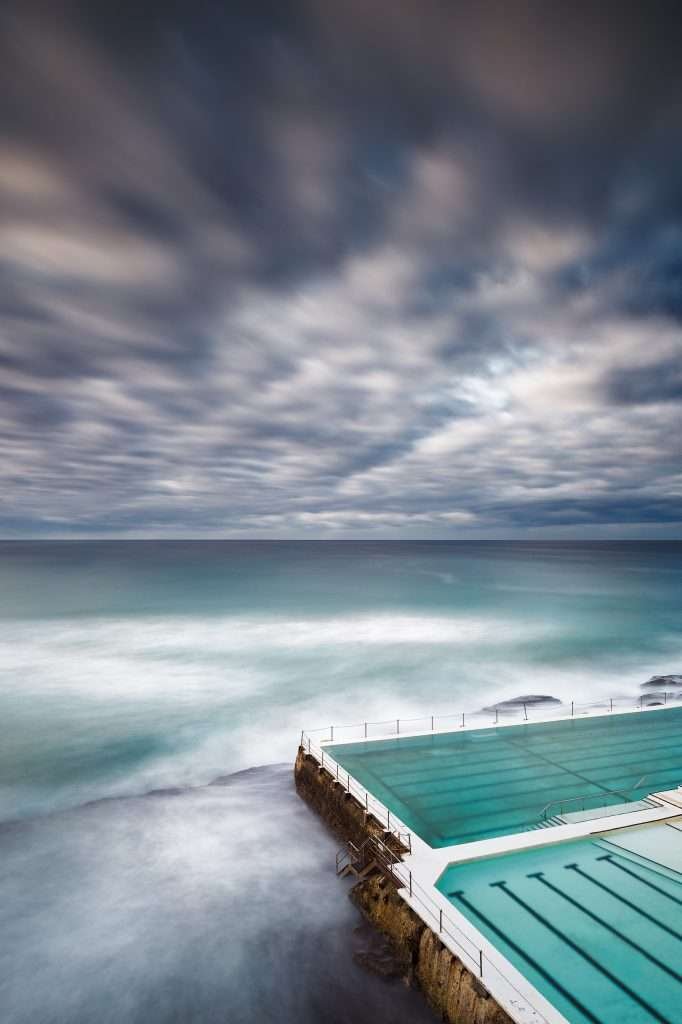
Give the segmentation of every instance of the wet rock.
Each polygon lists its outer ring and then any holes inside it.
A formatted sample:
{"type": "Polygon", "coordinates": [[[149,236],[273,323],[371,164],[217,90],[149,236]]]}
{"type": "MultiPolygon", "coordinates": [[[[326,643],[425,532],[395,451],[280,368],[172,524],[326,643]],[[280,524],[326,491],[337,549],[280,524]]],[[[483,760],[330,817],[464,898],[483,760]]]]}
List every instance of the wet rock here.
{"type": "Polygon", "coordinates": [[[523,706],[536,708],[545,706],[550,707],[558,706],[562,704],[561,700],[552,696],[546,695],[524,695],[501,701],[483,708],[484,712],[490,712],[511,713],[523,708],[523,706]]]}
{"type": "Polygon", "coordinates": [[[641,684],[641,688],[645,690],[653,690],[660,691],[660,694],[666,692],[678,691],[682,690],[682,675],[678,674],[652,676],[649,680],[641,684]]]}
{"type": "Polygon", "coordinates": [[[406,963],[394,955],[387,943],[380,949],[369,949],[354,951],[353,960],[357,965],[370,972],[388,980],[403,977],[408,969],[406,963]]]}
{"type": "Polygon", "coordinates": [[[642,706],[647,707],[652,706],[665,705],[670,696],[673,691],[669,690],[667,692],[649,691],[642,695],[639,699],[642,706]]]}

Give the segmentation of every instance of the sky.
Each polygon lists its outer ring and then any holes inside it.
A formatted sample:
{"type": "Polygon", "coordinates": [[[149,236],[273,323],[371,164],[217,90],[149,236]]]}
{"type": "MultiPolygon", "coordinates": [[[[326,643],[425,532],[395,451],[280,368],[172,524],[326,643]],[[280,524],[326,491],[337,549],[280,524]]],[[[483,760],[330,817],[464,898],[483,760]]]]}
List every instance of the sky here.
{"type": "Polygon", "coordinates": [[[5,0],[0,10],[0,536],[363,537],[541,537],[682,538],[682,24],[677,3],[386,0],[121,3],[5,0]]]}

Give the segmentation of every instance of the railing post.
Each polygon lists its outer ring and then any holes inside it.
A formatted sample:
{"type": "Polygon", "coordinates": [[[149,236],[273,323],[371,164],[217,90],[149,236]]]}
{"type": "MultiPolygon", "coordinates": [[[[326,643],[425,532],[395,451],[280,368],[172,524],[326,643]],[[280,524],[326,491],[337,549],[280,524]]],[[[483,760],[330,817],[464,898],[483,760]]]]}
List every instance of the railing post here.
{"type": "Polygon", "coordinates": [[[524,714],[524,718],[527,722],[528,719],[527,712],[527,706],[525,702],[523,704],[524,714]]]}
{"type": "Polygon", "coordinates": [[[301,734],[300,746],[303,747],[304,745],[304,732],[302,729],[301,734]]]}
{"type": "Polygon", "coordinates": [[[409,892],[410,898],[412,895],[412,874],[410,869],[409,871],[409,892]]]}
{"type": "Polygon", "coordinates": [[[442,932],[443,924],[443,913],[442,909],[443,908],[439,909],[439,932],[442,932]]]}
{"type": "Polygon", "coordinates": [[[333,741],[334,737],[334,727],[332,724],[330,727],[330,740],[333,741]]]}
{"type": "Polygon", "coordinates": [[[613,712],[613,698],[610,698],[610,711],[613,712]]]}
{"type": "Polygon", "coordinates": [[[499,712],[497,706],[495,709],[495,723],[497,726],[498,722],[498,716],[499,712]]]}
{"type": "Polygon", "coordinates": [[[432,714],[431,719],[431,730],[433,733],[434,729],[434,717],[432,714]]]}
{"type": "Polygon", "coordinates": [[[398,735],[400,731],[399,724],[399,719],[396,719],[396,731],[398,735]]]}
{"type": "Polygon", "coordinates": [[[367,722],[365,722],[364,725],[364,736],[366,739],[367,735],[367,722]]]}
{"type": "Polygon", "coordinates": [[[574,714],[574,701],[572,701],[571,704],[571,715],[573,718],[574,714]]]}
{"type": "Polygon", "coordinates": [[[324,750],[322,750],[321,755],[321,766],[323,769],[324,765],[324,750]]]}
{"type": "Polygon", "coordinates": [[[311,743],[309,735],[308,737],[308,752],[309,756],[311,752],[311,743]]]}
{"type": "Polygon", "coordinates": [[[390,832],[390,809],[387,809],[387,828],[390,832]]]}
{"type": "Polygon", "coordinates": [[[462,722],[461,727],[464,728],[465,724],[465,716],[463,712],[462,715],[462,722]]]}
{"type": "Polygon", "coordinates": [[[365,791],[365,807],[367,813],[368,811],[368,794],[366,790],[365,791]]]}
{"type": "Polygon", "coordinates": [[[337,761],[336,766],[336,780],[338,784],[339,778],[339,766],[337,761]]]}
{"type": "Polygon", "coordinates": [[[480,976],[482,979],[483,975],[483,953],[482,948],[479,952],[480,972],[480,976]]]}

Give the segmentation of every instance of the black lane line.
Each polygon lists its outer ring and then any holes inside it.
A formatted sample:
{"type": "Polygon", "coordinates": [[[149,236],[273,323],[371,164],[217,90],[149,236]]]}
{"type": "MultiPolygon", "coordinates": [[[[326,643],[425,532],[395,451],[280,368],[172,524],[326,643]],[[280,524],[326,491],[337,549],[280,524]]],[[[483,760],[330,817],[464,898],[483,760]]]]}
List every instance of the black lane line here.
{"type": "Polygon", "coordinates": [[[682,975],[667,965],[637,943],[592,911],[585,907],[579,902],[545,878],[543,872],[533,872],[526,877],[535,879],[554,892],[591,919],[639,953],[656,966],[679,982],[682,982],[682,975]]]}
{"type": "MultiPolygon", "coordinates": [[[[551,759],[541,754],[534,754],[537,758],[554,767],[558,767],[568,775],[585,782],[590,786],[594,786],[606,793],[611,792],[607,788],[580,773],[567,768],[559,762],[551,759]]],[[[512,745],[517,746],[516,742],[512,740],[508,740],[512,745]]],[[[582,794],[575,794],[579,796],[582,794]]]]}
{"type": "MultiPolygon", "coordinates": [[[[645,758],[656,755],[658,751],[670,751],[672,755],[679,754],[681,738],[679,734],[671,738],[670,742],[663,743],[655,736],[647,737],[645,742],[638,742],[636,748],[633,748],[632,737],[629,741],[613,743],[583,743],[580,749],[575,746],[566,746],[561,743],[561,753],[568,761],[581,760],[587,754],[599,758],[607,758],[611,761],[633,754],[633,762],[637,764],[645,758]]],[[[547,751],[553,753],[556,749],[556,745],[537,745],[523,749],[540,756],[547,751]]]]}
{"type": "MultiPolygon", "coordinates": [[[[612,796],[614,792],[610,786],[604,785],[595,779],[583,774],[570,768],[558,761],[554,761],[542,754],[534,752],[536,757],[542,760],[556,768],[560,768],[565,772],[575,778],[579,778],[591,785],[597,786],[598,789],[612,796]]],[[[509,738],[508,742],[512,743],[515,746],[519,744],[514,740],[509,738]]],[[[613,765],[614,769],[620,768],[620,765],[613,765]]],[[[604,780],[609,783],[609,778],[604,780]]],[[[669,771],[675,770],[670,767],[669,771]]]]}
{"type": "Polygon", "coordinates": [[[593,966],[597,971],[601,973],[662,1024],[674,1024],[661,1014],[634,991],[573,941],[569,936],[559,930],[549,921],[507,887],[507,882],[501,882],[491,883],[491,887],[497,887],[528,912],[539,922],[593,966]]]}
{"type": "Polygon", "coordinates": [[[641,877],[640,875],[614,860],[614,855],[609,854],[596,858],[598,860],[605,860],[611,865],[626,873],[682,907],[682,900],[679,899],[647,879],[641,877]]]}
{"type": "Polygon", "coordinates": [[[576,864],[569,864],[564,867],[575,872],[609,894],[641,916],[647,919],[677,939],[682,941],[682,934],[659,920],[629,900],[613,889],[596,879],[576,864]]]}
{"type": "MultiPolygon", "coordinates": [[[[634,737],[630,734],[621,733],[616,735],[596,734],[579,742],[575,742],[572,738],[561,740],[562,749],[569,755],[580,756],[583,752],[595,749],[595,741],[599,739],[598,748],[606,753],[612,753],[618,750],[622,752],[633,751],[632,741],[634,737]]],[[[637,749],[654,750],[659,745],[665,749],[678,747],[682,734],[679,725],[664,731],[660,730],[643,730],[636,737],[638,744],[637,749]]],[[[527,745],[524,749],[540,751],[544,749],[552,749],[556,744],[531,739],[527,741],[527,745]]]]}
{"type": "Polygon", "coordinates": [[[604,1024],[601,1020],[597,1017],[578,999],[521,947],[517,944],[465,897],[463,891],[450,892],[447,897],[457,899],[465,906],[512,949],[544,978],[547,982],[559,992],[586,1017],[595,1024],[604,1024]]]}

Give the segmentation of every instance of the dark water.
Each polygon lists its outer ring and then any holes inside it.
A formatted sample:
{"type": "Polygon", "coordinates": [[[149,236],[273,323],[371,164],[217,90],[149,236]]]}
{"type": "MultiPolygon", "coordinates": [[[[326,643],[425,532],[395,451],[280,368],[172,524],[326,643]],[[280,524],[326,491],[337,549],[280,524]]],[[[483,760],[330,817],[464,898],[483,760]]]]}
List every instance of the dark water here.
{"type": "Polygon", "coordinates": [[[632,694],[650,674],[682,671],[682,544],[310,543],[91,543],[0,544],[0,1023],[5,1024],[232,1022],[395,1021],[429,1019],[417,997],[366,975],[353,964],[348,947],[357,918],[333,872],[334,843],[293,793],[288,767],[232,775],[226,786],[207,785],[212,779],[265,763],[292,761],[301,727],[471,709],[520,693],[545,692],[569,701],[632,694]],[[144,796],[165,786],[174,794],[144,796]]]}

